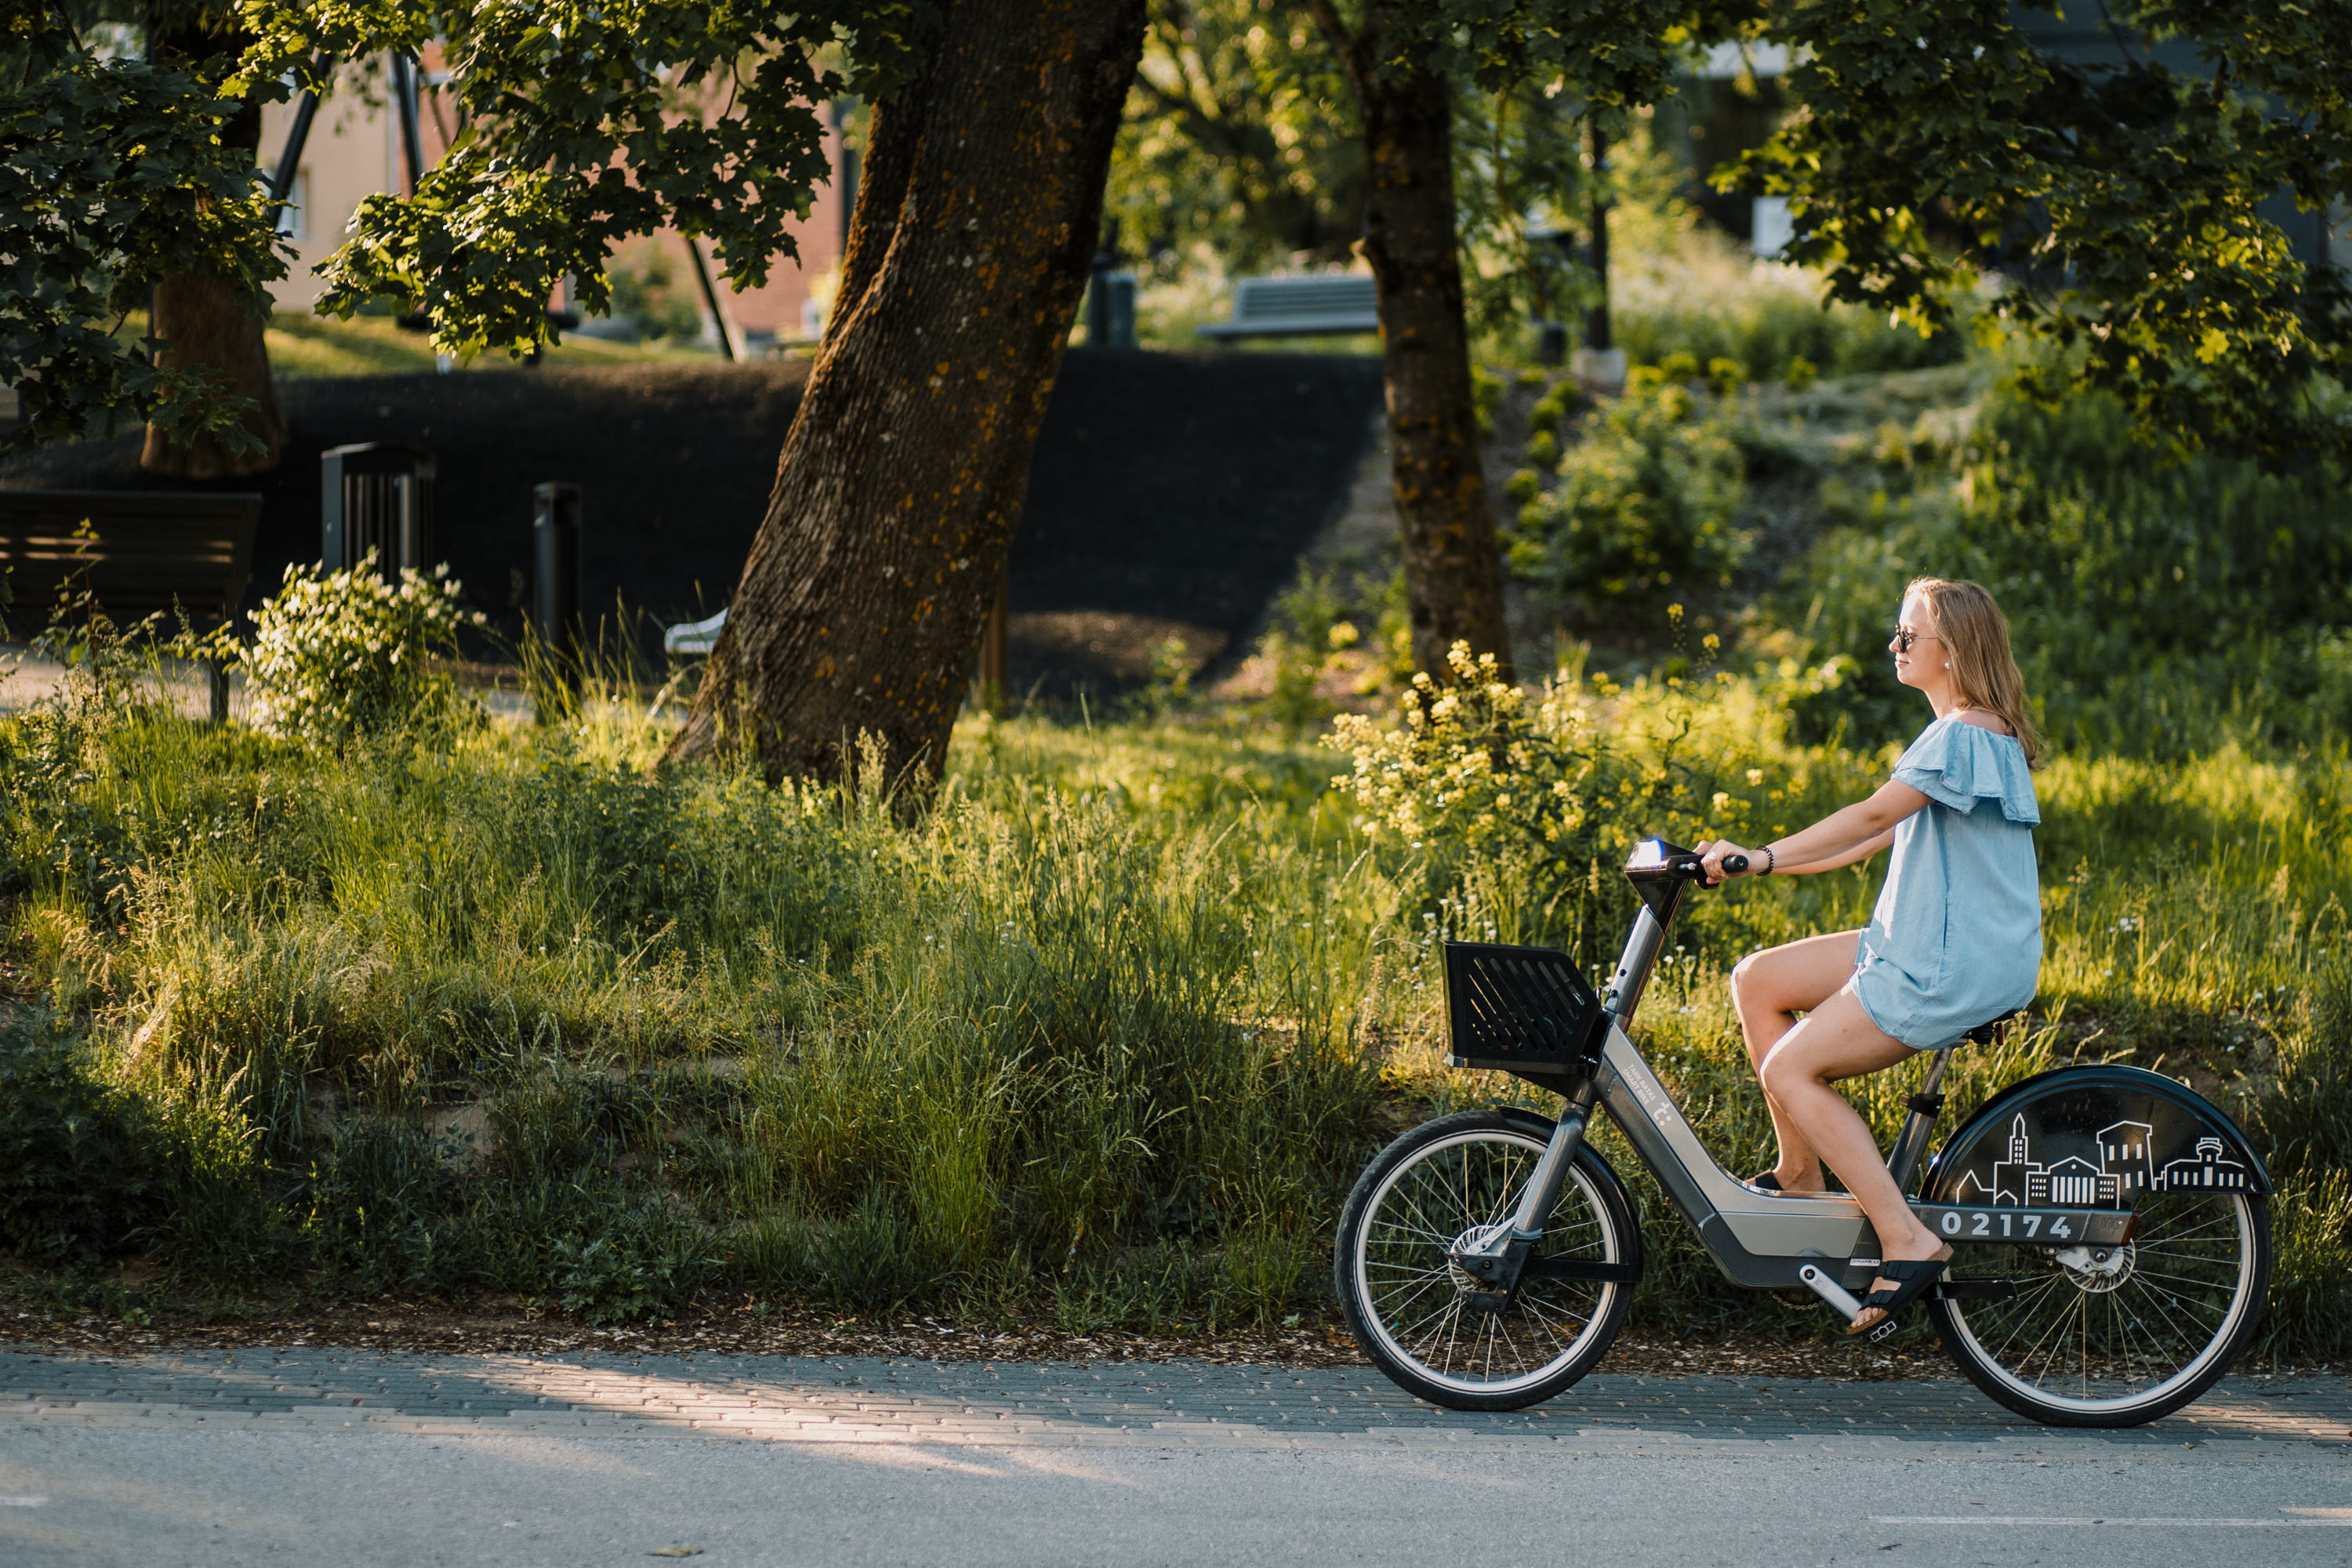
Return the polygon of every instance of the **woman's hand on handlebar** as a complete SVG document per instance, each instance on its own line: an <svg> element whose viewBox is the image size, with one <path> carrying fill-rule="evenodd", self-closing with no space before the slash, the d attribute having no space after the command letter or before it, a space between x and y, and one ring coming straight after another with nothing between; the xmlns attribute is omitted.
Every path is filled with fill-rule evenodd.
<svg viewBox="0 0 2352 1568"><path fill-rule="evenodd" d="M1756 874L1754 868L1763 861L1760 852L1750 851L1728 840L1718 840L1698 845L1696 850L1700 856L1706 873L1707 886L1717 886L1728 878ZM1726 863L1734 861L1744 862L1735 865Z"/></svg>

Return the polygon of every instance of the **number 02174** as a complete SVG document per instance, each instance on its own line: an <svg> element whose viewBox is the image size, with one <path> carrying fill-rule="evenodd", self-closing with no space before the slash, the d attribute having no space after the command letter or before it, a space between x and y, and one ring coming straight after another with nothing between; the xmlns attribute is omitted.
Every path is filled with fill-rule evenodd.
<svg viewBox="0 0 2352 1568"><path fill-rule="evenodd" d="M1983 1206L1922 1205L1917 1212L1931 1230L1944 1238L1958 1241L2064 1246L2089 1243L2118 1243L2126 1237L2132 1217L2129 1211Z"/></svg>

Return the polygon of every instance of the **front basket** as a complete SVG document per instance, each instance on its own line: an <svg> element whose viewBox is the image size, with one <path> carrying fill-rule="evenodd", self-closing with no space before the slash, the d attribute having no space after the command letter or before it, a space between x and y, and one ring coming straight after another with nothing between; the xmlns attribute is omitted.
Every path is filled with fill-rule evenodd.
<svg viewBox="0 0 2352 1568"><path fill-rule="evenodd" d="M1550 949L1447 942L1444 945L1444 980L1449 1059L1454 1067L1552 1074L1583 1069L1599 1052L1604 1030L1601 1001L1567 955Z"/></svg>

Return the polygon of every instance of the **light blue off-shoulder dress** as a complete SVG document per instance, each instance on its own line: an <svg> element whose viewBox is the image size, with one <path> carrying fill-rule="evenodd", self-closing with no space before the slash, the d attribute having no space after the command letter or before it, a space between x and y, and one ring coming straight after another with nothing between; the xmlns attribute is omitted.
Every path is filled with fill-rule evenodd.
<svg viewBox="0 0 2352 1568"><path fill-rule="evenodd" d="M2036 992L2042 944L2038 878L2032 830L2041 818L2023 746L2015 739L1949 716L1929 725L1898 760L1892 777L1928 795L1929 804L1896 826L1888 876L1857 948L1857 968L1849 987L1879 1029L1916 1050L1951 1045L1971 1027L2030 1003Z"/></svg>

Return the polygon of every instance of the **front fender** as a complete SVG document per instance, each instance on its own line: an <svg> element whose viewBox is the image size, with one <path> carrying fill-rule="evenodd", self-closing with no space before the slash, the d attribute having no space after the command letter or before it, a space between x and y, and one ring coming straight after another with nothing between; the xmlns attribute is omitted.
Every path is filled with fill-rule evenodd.
<svg viewBox="0 0 2352 1568"><path fill-rule="evenodd" d="M1979 1110L1944 1145L1930 1164L1924 1190L1934 1203L2133 1208L2143 1196L2168 1192L2236 1191L2266 1197L2274 1190L2266 1169L2234 1121L2179 1081L2139 1068L2109 1064L2060 1068L2012 1085Z"/></svg>
<svg viewBox="0 0 2352 1568"><path fill-rule="evenodd" d="M1638 1281L1642 1277L1645 1257L1639 1214L1619 1176L1606 1158L1588 1142L1580 1143L1576 1162L1608 1194L1612 1195L1626 1222L1629 1256L1619 1261L1631 1267L1631 1279ZM1500 1115L1525 1131L1549 1140L1557 1122L1528 1108L1514 1105L1498 1108Z"/></svg>

